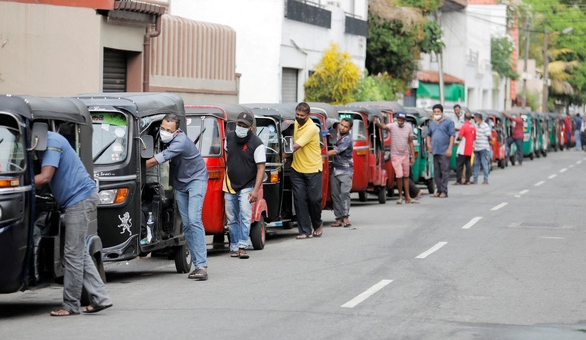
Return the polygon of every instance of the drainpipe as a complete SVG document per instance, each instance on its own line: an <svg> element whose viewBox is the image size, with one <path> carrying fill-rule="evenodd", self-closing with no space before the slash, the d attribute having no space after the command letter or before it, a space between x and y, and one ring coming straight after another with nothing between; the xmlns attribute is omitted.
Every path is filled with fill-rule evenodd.
<svg viewBox="0 0 586 340"><path fill-rule="evenodd" d="M161 32L161 25L162 15L157 15L155 26L155 31L149 31L145 34L144 38L143 49L144 53L143 76L143 92L150 92L150 39L159 36Z"/></svg>

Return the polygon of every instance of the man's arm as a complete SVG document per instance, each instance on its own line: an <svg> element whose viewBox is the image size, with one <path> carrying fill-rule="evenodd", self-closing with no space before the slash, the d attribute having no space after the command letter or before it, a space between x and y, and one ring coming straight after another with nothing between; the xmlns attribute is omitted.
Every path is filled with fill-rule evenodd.
<svg viewBox="0 0 586 340"><path fill-rule="evenodd" d="M257 201L258 197L258 193L262 184L264 176L265 170L265 164L263 163L257 163L257 170L254 189L253 190L249 195L248 198L250 203Z"/></svg>
<svg viewBox="0 0 586 340"><path fill-rule="evenodd" d="M159 164L155 157L152 157L146 161L146 168L147 170L153 167L154 166Z"/></svg>
<svg viewBox="0 0 586 340"><path fill-rule="evenodd" d="M388 131L390 130L388 126L384 124L382 124L377 116L375 116L373 120L373 123L379 128L383 130L387 130Z"/></svg>
<svg viewBox="0 0 586 340"><path fill-rule="evenodd" d="M55 171L55 167L51 166L42 166L41 171L39 174L35 175L34 179L36 188L37 187L39 187L50 182L53 176Z"/></svg>
<svg viewBox="0 0 586 340"><path fill-rule="evenodd" d="M410 153L410 165L413 166L415 162L415 155L414 148L413 137L411 136L409 137Z"/></svg>
<svg viewBox="0 0 586 340"><path fill-rule="evenodd" d="M450 136L450 140L447 152L446 151L446 156L449 157L451 157L452 153L452 150L454 142L454 136L452 136L454 135Z"/></svg>

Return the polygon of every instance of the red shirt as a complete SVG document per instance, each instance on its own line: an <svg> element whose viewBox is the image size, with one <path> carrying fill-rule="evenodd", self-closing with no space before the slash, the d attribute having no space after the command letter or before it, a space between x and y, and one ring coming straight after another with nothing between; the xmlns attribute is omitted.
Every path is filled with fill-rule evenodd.
<svg viewBox="0 0 586 340"><path fill-rule="evenodd" d="M513 139L523 138L524 136L524 125L523 120L520 116L519 118L513 118L512 120L516 122L512 135Z"/></svg>
<svg viewBox="0 0 586 340"><path fill-rule="evenodd" d="M564 119L565 131L566 132L571 132L572 130L572 122L570 118L566 116Z"/></svg>
<svg viewBox="0 0 586 340"><path fill-rule="evenodd" d="M459 136L465 138L464 155L467 156L471 156L473 152L474 148L473 149L475 138L476 140L476 129L473 124L469 121L466 121L461 127L459 131Z"/></svg>

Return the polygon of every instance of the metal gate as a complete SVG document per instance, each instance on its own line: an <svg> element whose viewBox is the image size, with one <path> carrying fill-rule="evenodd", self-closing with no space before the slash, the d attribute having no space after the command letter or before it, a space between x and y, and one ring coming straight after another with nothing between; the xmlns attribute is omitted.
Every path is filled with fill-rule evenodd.
<svg viewBox="0 0 586 340"><path fill-rule="evenodd" d="M281 97L282 103L296 103L298 100L298 93L297 89L298 83L298 70L291 68L282 68L282 87L281 92L282 90Z"/></svg>
<svg viewBox="0 0 586 340"><path fill-rule="evenodd" d="M127 58L124 51L105 48L104 50L103 67L103 92L126 92Z"/></svg>

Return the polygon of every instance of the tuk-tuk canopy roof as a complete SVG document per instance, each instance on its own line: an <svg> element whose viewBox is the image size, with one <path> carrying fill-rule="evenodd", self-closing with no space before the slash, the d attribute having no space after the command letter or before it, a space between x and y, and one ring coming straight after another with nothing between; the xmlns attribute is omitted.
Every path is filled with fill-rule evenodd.
<svg viewBox="0 0 586 340"><path fill-rule="evenodd" d="M323 116L327 119L328 117L332 118L334 117L338 117L338 113L335 107L329 104L320 102L309 102L306 104L309 104L310 108L310 113L319 114Z"/></svg>
<svg viewBox="0 0 586 340"><path fill-rule="evenodd" d="M476 110L471 113L473 113L477 112L482 114L484 119L488 118L488 116L493 116L501 120L505 119L504 118L504 114L503 116L502 112L495 110Z"/></svg>
<svg viewBox="0 0 586 340"><path fill-rule="evenodd" d="M267 116L275 118L281 120L294 120L296 114L295 112L296 104L286 104L264 103L252 103L248 104L242 104L251 109L256 115L263 116Z"/></svg>
<svg viewBox="0 0 586 340"><path fill-rule="evenodd" d="M182 117L184 116L184 104L182 99L179 95L171 93L159 93L137 92L135 93L94 93L77 95L77 98L83 101L90 111L106 111L112 108L119 110L122 109L128 112L134 116L140 118L157 114L163 114L174 113Z"/></svg>
<svg viewBox="0 0 586 340"><path fill-rule="evenodd" d="M75 98L60 97L56 98L28 96L20 96L4 95L0 97L0 112L8 112L13 114L22 116L29 120L44 119L54 119L74 122L79 124L91 126L91 118L85 105Z"/></svg>
<svg viewBox="0 0 586 340"><path fill-rule="evenodd" d="M186 115L194 114L203 115L212 115L218 118L223 119L229 121L236 121L239 114L243 112L253 114L252 110L248 107L238 104L222 104L200 103L191 104L185 105L185 111Z"/></svg>
<svg viewBox="0 0 586 340"><path fill-rule="evenodd" d="M341 106L337 107L339 113L340 112L348 111L353 112L361 112L365 113L368 117L368 121L371 122L374 118L375 117L379 117L380 120L382 118L381 113L384 108L383 107L375 106L364 106L360 105L348 104L349 105Z"/></svg>
<svg viewBox="0 0 586 340"><path fill-rule="evenodd" d="M405 111L403 106L397 102L393 101L367 101L363 102L354 102L346 104L348 106L352 105L353 106L378 106L382 107L386 109L392 109L394 113L401 111Z"/></svg>

